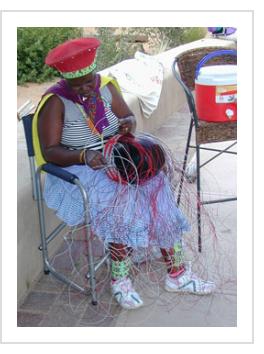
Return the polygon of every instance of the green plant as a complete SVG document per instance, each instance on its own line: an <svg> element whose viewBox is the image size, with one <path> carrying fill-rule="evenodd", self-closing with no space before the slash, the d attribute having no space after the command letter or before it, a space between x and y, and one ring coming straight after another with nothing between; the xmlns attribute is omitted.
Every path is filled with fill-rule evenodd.
<svg viewBox="0 0 264 354"><path fill-rule="evenodd" d="M106 68L111 66L126 59L133 58L135 53L139 49L141 49L139 43L133 43L134 35L134 30L126 28L118 28L120 34L116 34L117 28L111 27L101 27L97 29L95 36L101 41L101 45L98 50L97 55L97 70L99 71Z"/></svg>
<svg viewBox="0 0 264 354"><path fill-rule="evenodd" d="M207 33L207 28L203 27L192 27L188 28L189 27L185 28L183 32L182 39L183 43L187 43L198 40L199 39L204 38Z"/></svg>
<svg viewBox="0 0 264 354"><path fill-rule="evenodd" d="M149 52L152 54L156 54L163 51L176 47L180 45L194 41L205 37L206 32L206 28L200 27L156 27L152 28L144 28L149 37Z"/></svg>
<svg viewBox="0 0 264 354"><path fill-rule="evenodd" d="M54 76L58 76L57 72L51 68L45 65L44 61L47 54L50 50L59 44L69 39L82 36L82 31L80 28L68 27L19 27L17 30L17 78L18 84L22 84L26 82L43 82L53 78Z"/></svg>

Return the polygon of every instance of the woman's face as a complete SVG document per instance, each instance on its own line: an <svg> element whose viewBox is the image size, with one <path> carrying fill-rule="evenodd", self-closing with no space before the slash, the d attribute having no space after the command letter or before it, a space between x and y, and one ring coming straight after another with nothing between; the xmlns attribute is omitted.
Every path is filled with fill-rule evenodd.
<svg viewBox="0 0 264 354"><path fill-rule="evenodd" d="M82 77L74 79L68 79L67 81L70 86L74 92L85 97L88 97L92 90L93 91L94 90L96 82L95 77L96 79L96 74L94 71Z"/></svg>

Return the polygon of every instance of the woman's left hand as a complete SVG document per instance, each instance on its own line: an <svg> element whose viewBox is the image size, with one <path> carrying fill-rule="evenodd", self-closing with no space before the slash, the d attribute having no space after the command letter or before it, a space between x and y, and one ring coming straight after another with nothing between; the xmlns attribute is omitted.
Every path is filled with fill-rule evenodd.
<svg viewBox="0 0 264 354"><path fill-rule="evenodd" d="M136 125L136 121L135 117L131 115L132 116L130 116L123 118L119 118L119 128L118 133L121 134L133 133L135 131Z"/></svg>

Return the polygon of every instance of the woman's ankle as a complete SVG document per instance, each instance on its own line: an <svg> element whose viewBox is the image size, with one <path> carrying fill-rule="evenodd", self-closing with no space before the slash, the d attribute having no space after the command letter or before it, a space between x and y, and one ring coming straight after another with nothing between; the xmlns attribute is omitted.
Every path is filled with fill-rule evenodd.
<svg viewBox="0 0 264 354"><path fill-rule="evenodd" d="M168 270L168 273L169 277L174 278L176 278L184 273L185 269L185 268L183 264L178 267L173 267L172 269Z"/></svg>
<svg viewBox="0 0 264 354"><path fill-rule="evenodd" d="M129 257L127 257L122 260L118 261L118 260L116 261L112 259L111 264L111 277L112 281L116 281L122 279L120 278L124 278L128 277L130 270L131 261Z"/></svg>

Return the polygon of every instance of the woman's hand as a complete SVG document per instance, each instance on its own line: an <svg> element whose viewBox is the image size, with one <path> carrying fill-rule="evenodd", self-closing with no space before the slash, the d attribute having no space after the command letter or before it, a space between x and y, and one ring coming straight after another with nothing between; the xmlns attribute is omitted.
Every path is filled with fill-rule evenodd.
<svg viewBox="0 0 264 354"><path fill-rule="evenodd" d="M93 150L86 150L85 155L85 164L86 164L95 170L100 169L105 167L107 163L106 159L104 157L101 152Z"/></svg>
<svg viewBox="0 0 264 354"><path fill-rule="evenodd" d="M124 118L119 118L119 128L118 133L121 134L133 133L135 131L136 125L136 120L134 116L132 115L129 116Z"/></svg>

